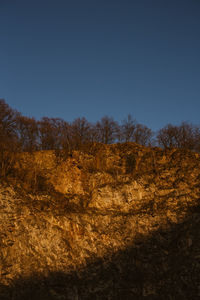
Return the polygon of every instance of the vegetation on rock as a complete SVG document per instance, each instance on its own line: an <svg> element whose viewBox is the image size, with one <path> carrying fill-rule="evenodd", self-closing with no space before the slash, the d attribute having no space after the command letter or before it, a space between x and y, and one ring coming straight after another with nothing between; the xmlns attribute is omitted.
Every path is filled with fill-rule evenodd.
<svg viewBox="0 0 200 300"><path fill-rule="evenodd" d="M200 279L200 244L199 240L200 228L200 154L193 151L198 149L198 129L183 123L178 134L176 129L168 126L158 133L157 139L164 148L145 146L131 142L136 127L142 129L141 142L146 145L149 135L147 128L141 127L129 116L121 125L125 135L122 140L117 123L111 118L106 117L97 124L98 133L85 118L75 120L71 125L62 120L44 118L38 122L33 119L26 118L11 109L5 102L0 101L0 132L1 136L0 149L1 176L0 191L0 299L5 300L42 299L40 300L80 299L199 299L200 295L199 285ZM116 132L123 142L117 143L110 128L118 128ZM187 130L196 142L187 141Z"/></svg>
<svg viewBox="0 0 200 300"><path fill-rule="evenodd" d="M200 218L199 211L200 187L199 183L200 173L200 155L188 150L144 147L133 143L111 145L97 144L90 148L90 152L74 151L64 160L58 161L55 151L40 151L29 153L19 153L12 172L7 178L7 183L0 186L0 273L0 299L8 300L29 299L172 299L199 299L199 254L200 249L199 238Z"/></svg>

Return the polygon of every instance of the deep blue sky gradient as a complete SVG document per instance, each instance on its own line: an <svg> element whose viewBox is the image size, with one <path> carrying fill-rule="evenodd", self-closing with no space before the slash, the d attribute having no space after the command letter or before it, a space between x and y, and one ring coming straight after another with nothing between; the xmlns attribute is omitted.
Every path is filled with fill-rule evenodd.
<svg viewBox="0 0 200 300"><path fill-rule="evenodd" d="M38 119L43 116L60 117L68 121L84 116L90 121L95 121L106 115L112 116L117 120L123 120L129 112L140 122L155 130L169 123L177 124L184 120L200 125L200 0L65 0L0 0L0 98L4 98L9 105L28 116L33 116Z"/></svg>

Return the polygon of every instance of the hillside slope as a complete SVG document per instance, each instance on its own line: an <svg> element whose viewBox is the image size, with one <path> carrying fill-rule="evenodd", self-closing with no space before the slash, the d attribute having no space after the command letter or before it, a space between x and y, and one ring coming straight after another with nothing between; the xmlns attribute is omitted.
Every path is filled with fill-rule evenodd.
<svg viewBox="0 0 200 300"><path fill-rule="evenodd" d="M18 177L10 177L7 184L1 184L0 192L0 299L141 299L200 299L200 242L199 238L200 228L200 154L178 149L164 150L157 148L147 148L130 143L113 145L95 145L85 152L76 152L64 159L52 151L42 151L30 154L25 153L20 156L15 167L15 173Z"/></svg>

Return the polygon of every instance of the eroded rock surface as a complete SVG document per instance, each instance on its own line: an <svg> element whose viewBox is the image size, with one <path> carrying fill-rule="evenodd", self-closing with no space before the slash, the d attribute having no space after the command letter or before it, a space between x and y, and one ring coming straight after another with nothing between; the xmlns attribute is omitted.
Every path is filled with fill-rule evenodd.
<svg viewBox="0 0 200 300"><path fill-rule="evenodd" d="M20 169L24 185L13 180L11 184L0 186L0 299L149 299L199 299L200 295L200 183L200 156L193 152L173 149L165 151L158 148L147 148L134 144L118 144L120 145L99 146L88 153L75 152L63 161L57 161L54 152L41 152L24 155L16 168ZM38 180L38 173L42 178L45 188L39 193L30 191L31 180Z"/></svg>

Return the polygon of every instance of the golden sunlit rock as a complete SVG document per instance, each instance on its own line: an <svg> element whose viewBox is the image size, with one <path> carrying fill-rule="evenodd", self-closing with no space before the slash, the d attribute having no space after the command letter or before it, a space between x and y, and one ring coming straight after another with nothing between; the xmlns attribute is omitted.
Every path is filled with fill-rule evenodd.
<svg viewBox="0 0 200 300"><path fill-rule="evenodd" d="M18 175L18 181L10 176L8 183L1 184L0 193L0 299L148 299L197 299L200 279L200 243L199 239L200 227L199 201L200 197L200 154L178 149L164 150L157 148L147 148L131 143L109 145L96 145L88 151L82 152L75 151L65 159L58 161L54 151L43 151L19 154L19 158L15 166L15 171Z"/></svg>

